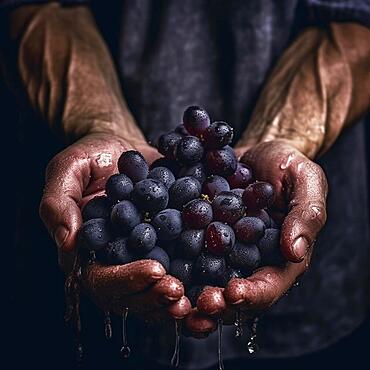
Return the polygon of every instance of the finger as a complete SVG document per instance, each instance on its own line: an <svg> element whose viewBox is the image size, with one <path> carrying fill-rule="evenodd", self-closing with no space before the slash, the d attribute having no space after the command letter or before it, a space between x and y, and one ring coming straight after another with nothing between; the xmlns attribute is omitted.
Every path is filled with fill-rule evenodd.
<svg viewBox="0 0 370 370"><path fill-rule="evenodd" d="M218 287L210 287L208 286L204 288L197 301L197 307L199 311L208 315L213 315L218 314L225 310L226 305L223 294L223 289Z"/></svg>
<svg viewBox="0 0 370 370"><path fill-rule="evenodd" d="M264 267L258 270L251 276L245 279L235 278L230 281L223 292L226 302L231 305L243 305L244 309L255 311L263 310L274 304L294 283L301 274L305 272L308 267L311 252L299 263L292 263L288 262L285 266L270 266Z"/></svg>
<svg viewBox="0 0 370 370"><path fill-rule="evenodd" d="M161 279L153 286L152 291L163 303L168 304L172 302L180 299L184 294L184 288L182 283L176 278L170 275L166 275Z"/></svg>
<svg viewBox="0 0 370 370"><path fill-rule="evenodd" d="M182 296L179 300L173 303L169 306L167 310L169 315L173 318L176 319L182 319L185 317L190 313L191 309L191 304L189 300L186 296Z"/></svg>
<svg viewBox="0 0 370 370"><path fill-rule="evenodd" d="M190 311L189 315L185 318L186 327L191 333L196 334L208 334L214 331L217 327L217 323L212 319L208 316L200 312L195 308Z"/></svg>
<svg viewBox="0 0 370 370"><path fill-rule="evenodd" d="M321 168L313 162L306 160L296 163L288 169L287 177L292 183L292 188L289 195L289 212L283 221L281 232L281 240L280 240L282 252L289 261L298 262L302 260L315 240L319 232L326 222L326 207L327 185L325 176Z"/></svg>
<svg viewBox="0 0 370 370"><path fill-rule="evenodd" d="M166 273L164 268L159 262L151 260L140 260L124 265L104 266L98 263L91 263L82 269L82 282L84 286L92 295L111 296L120 296L141 291L145 289L165 276Z"/></svg>

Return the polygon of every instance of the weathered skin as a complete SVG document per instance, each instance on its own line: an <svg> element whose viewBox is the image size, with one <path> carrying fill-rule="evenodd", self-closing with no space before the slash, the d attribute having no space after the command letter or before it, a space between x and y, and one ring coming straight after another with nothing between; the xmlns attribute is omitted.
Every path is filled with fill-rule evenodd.
<svg viewBox="0 0 370 370"><path fill-rule="evenodd" d="M198 308L190 311L190 303L183 295L183 288L176 279L168 277L156 262L141 262L119 267L88 266L82 273L85 290L104 309L110 306L117 312L126 304L145 319L186 316L187 329L199 338L216 329L216 315L230 316L236 307L241 307L246 316L270 306L282 295L307 268L313 243L326 218L325 204L327 185L322 169L310 160L330 148L340 132L369 108L370 94L370 31L358 24L330 24L326 29L310 28L303 32L282 55L262 92L248 127L237 147L243 162L251 166L258 178L272 183L277 190L276 209L288 213L282 228L281 245L283 253L289 261L284 268L264 267L247 279L233 279L223 291L218 288L207 288L198 299ZM134 148L142 152L149 162L159 154L148 145L125 104L111 57L88 8L80 6L68 8L52 3L45 5L24 6L10 13L7 38L18 48L17 60L7 60L8 79L19 94L24 95L38 114L68 142L75 142L52 160L47 169L45 191L40 207L40 214L58 247L60 261L64 270L70 269L70 261L75 251L76 232L81 224L80 206L93 196L101 192L108 177L116 171L116 162L120 152Z"/></svg>

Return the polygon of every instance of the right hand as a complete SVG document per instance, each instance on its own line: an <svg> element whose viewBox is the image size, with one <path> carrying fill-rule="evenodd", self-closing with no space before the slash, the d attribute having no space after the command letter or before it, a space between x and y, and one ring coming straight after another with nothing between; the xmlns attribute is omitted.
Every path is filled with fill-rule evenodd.
<svg viewBox="0 0 370 370"><path fill-rule="evenodd" d="M119 137L108 134L96 133L87 135L58 154L52 159L47 167L45 189L40 205L40 215L50 234L54 239L58 247L59 263L63 271L70 272L76 253L76 241L77 233L82 223L81 208L88 200L95 196L103 193L106 181L112 174L117 173L117 161L122 152L134 149L140 151L149 163L159 156L158 152L146 143L139 141L134 144ZM182 318L190 311L190 303L184 295L184 289L180 281L173 277L166 274L165 270L158 262L150 260L143 260L120 266L104 266L97 263L88 264L82 271L82 282L83 288L96 304L105 311L109 310L121 314L124 307L148 320L162 318L168 314L175 318Z"/></svg>

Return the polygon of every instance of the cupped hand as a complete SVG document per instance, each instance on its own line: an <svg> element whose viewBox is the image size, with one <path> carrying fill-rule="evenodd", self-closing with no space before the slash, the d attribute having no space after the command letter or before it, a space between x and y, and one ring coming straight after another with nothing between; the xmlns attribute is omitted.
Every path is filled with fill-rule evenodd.
<svg viewBox="0 0 370 370"><path fill-rule="evenodd" d="M235 310L240 308L247 318L265 310L275 303L294 283L308 268L313 246L318 234L326 220L326 208L327 184L326 178L322 169L287 142L280 140L261 143L247 149L241 147L237 150L242 162L251 167L255 176L258 180L270 182L276 190L274 206L276 211L285 215L281 228L281 235L280 244L281 250L287 261L284 266L266 266L257 270L250 277L242 279L236 278L232 279L224 289L209 287L204 289L197 302L197 311L206 315L208 319L223 316L226 321L231 317L235 317ZM201 331L193 321L189 326L195 331ZM234 315L229 314L234 311Z"/></svg>
<svg viewBox="0 0 370 370"><path fill-rule="evenodd" d="M95 133L84 137L55 156L47 166L45 189L40 205L40 215L48 230L58 246L59 263L65 272L70 271L76 251L76 239L78 230L82 224L81 207L91 198L102 193L107 179L113 174L118 172L117 161L122 152L133 149L141 152L149 163L156 159L159 155L155 149L144 142L131 142L109 134ZM144 315L149 318L162 316L167 313L176 318L180 318L186 315L190 309L190 303L184 296L184 290L182 284L176 279L167 275L163 267L157 261L145 260L119 266L104 266L97 263L87 264L82 270L82 278L83 288L96 304L105 310L111 310L117 313L122 312L123 307L128 307L132 312Z"/></svg>

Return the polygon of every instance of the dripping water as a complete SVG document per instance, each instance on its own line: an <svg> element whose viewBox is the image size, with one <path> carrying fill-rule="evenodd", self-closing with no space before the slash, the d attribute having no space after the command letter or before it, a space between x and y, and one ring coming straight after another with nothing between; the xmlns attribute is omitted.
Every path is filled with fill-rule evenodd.
<svg viewBox="0 0 370 370"><path fill-rule="evenodd" d="M104 323L104 330L106 339L108 340L112 338L112 328L110 312L108 311L105 312Z"/></svg>
<svg viewBox="0 0 370 370"><path fill-rule="evenodd" d="M251 332L251 336L247 344L247 348L249 353L252 354L258 351L257 336L257 330L258 320L260 320L256 317L253 321L250 328Z"/></svg>
<svg viewBox="0 0 370 370"><path fill-rule="evenodd" d="M131 350L128 344L127 337L127 323L128 309L129 308L125 307L122 314L122 344L121 351L120 349L121 354L125 359L129 357L131 353Z"/></svg>
<svg viewBox="0 0 370 370"><path fill-rule="evenodd" d="M239 308L236 313L236 318L234 323L235 329L235 338L241 338L243 334L242 324L241 317L241 313Z"/></svg>
<svg viewBox="0 0 370 370"><path fill-rule="evenodd" d="M221 318L219 318L218 321L218 346L217 350L218 356L218 369L220 370L224 370L223 358L222 349L222 331L223 323Z"/></svg>
<svg viewBox="0 0 370 370"><path fill-rule="evenodd" d="M181 326L181 322L180 320L176 320L174 321L175 325L175 346L173 355L171 361L171 366L176 367L178 367L179 363L180 346Z"/></svg>

